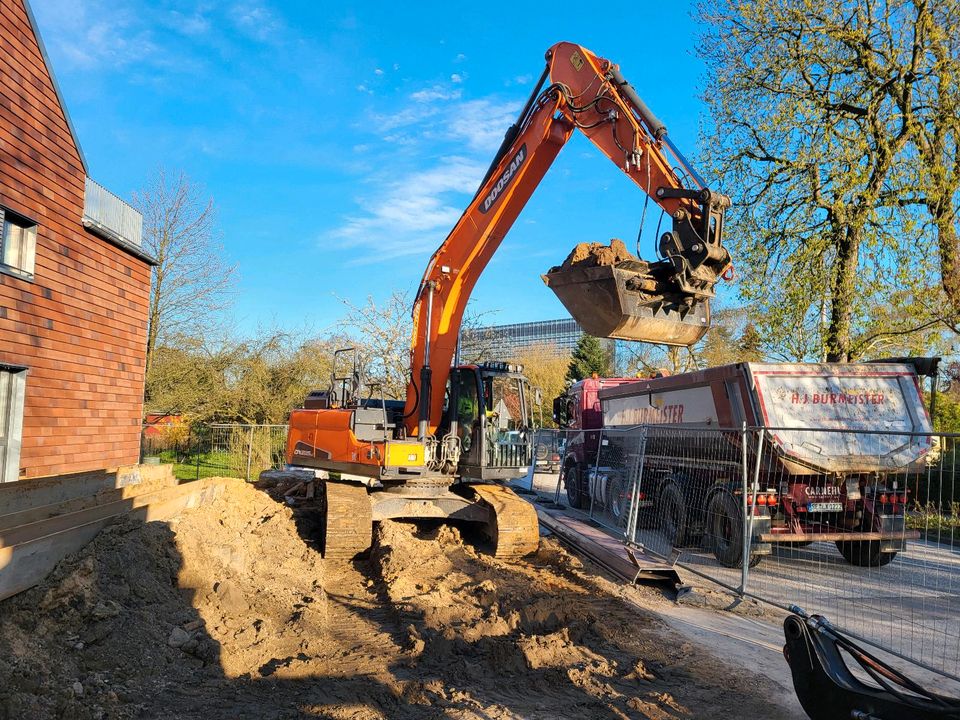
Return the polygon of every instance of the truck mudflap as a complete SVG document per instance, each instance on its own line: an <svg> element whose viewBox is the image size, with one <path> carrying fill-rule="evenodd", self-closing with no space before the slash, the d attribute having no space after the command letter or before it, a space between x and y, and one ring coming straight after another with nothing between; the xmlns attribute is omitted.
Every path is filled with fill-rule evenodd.
<svg viewBox="0 0 960 720"><path fill-rule="evenodd" d="M751 556L771 555L772 551L772 543L766 539L771 533L771 518L768 516L754 516L752 520L752 533L750 551Z"/></svg>

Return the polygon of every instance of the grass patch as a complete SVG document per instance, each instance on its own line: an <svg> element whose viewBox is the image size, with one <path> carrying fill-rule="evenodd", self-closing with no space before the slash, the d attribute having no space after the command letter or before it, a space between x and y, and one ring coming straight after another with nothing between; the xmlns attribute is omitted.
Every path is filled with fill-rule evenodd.
<svg viewBox="0 0 960 720"><path fill-rule="evenodd" d="M246 474L246 465L239 467L235 459L231 454L223 452L211 452L187 454L179 453L173 450L165 450L157 453L161 463L173 465L174 476L181 481L185 481L222 476L243 478ZM260 469L251 468L251 477L259 476Z"/></svg>
<svg viewBox="0 0 960 720"><path fill-rule="evenodd" d="M960 502L950 502L948 513L931 502L923 506L918 504L906 514L905 523L908 528L929 532L948 532L952 534L960 534Z"/></svg>

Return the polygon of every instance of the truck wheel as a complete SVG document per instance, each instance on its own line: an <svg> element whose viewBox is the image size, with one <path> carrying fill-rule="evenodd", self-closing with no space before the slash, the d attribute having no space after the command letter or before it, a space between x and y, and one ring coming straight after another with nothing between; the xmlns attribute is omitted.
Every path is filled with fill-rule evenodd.
<svg viewBox="0 0 960 720"><path fill-rule="evenodd" d="M884 553L880 551L880 541L836 541L836 545L841 554L849 564L862 567L881 567L887 565L896 557L897 553L893 552Z"/></svg>
<svg viewBox="0 0 960 720"><path fill-rule="evenodd" d="M629 499L625 491L623 483L618 477L610 481L609 492L609 512L616 522L617 527L625 527L630 506Z"/></svg>
<svg viewBox="0 0 960 720"><path fill-rule="evenodd" d="M659 508L659 526L668 541L675 547L682 547L687 541L687 513L686 502L680 489L674 481L667 483L661 491L658 502Z"/></svg>
<svg viewBox="0 0 960 720"><path fill-rule="evenodd" d="M585 498L582 490L580 469L576 463L569 466L564 474L564 479L568 503L570 507L577 509L582 509Z"/></svg>
<svg viewBox="0 0 960 720"><path fill-rule="evenodd" d="M708 545L712 550L718 562L725 567L740 568L743 563L743 535L744 531L742 510L733 496L725 492L716 492L709 501L706 509L707 519L707 533ZM752 554L749 559L748 567L757 566L763 556Z"/></svg>

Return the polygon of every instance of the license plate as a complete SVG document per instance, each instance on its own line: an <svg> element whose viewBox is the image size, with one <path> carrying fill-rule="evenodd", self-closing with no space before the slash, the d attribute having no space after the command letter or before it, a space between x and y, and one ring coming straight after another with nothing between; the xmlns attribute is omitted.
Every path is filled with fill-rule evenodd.
<svg viewBox="0 0 960 720"><path fill-rule="evenodd" d="M818 512L841 512L843 509L843 504L838 502L823 502L819 503L809 503L807 507L808 511L813 513Z"/></svg>

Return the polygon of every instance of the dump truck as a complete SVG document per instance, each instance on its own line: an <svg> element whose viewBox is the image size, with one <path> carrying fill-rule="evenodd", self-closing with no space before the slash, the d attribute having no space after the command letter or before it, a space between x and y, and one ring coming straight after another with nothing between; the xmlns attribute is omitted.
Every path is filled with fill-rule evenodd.
<svg viewBox="0 0 960 720"><path fill-rule="evenodd" d="M737 363L689 373L653 378L585 379L554 400L554 415L561 427L580 431L568 436L560 478L574 508L593 500L621 519L629 500L637 500L639 521L658 527L675 547L706 544L722 565L736 567L743 565L743 522L752 514L749 562L755 564L778 543L800 546L819 541L832 541L849 564L875 567L888 564L915 534L904 529L905 509L910 499L905 479L922 469L933 448L931 423L918 374L935 373L936 359L918 358L904 361L848 364ZM634 436L646 427L643 463L636 498L626 498L632 486L628 466L611 462L632 427Z"/></svg>

